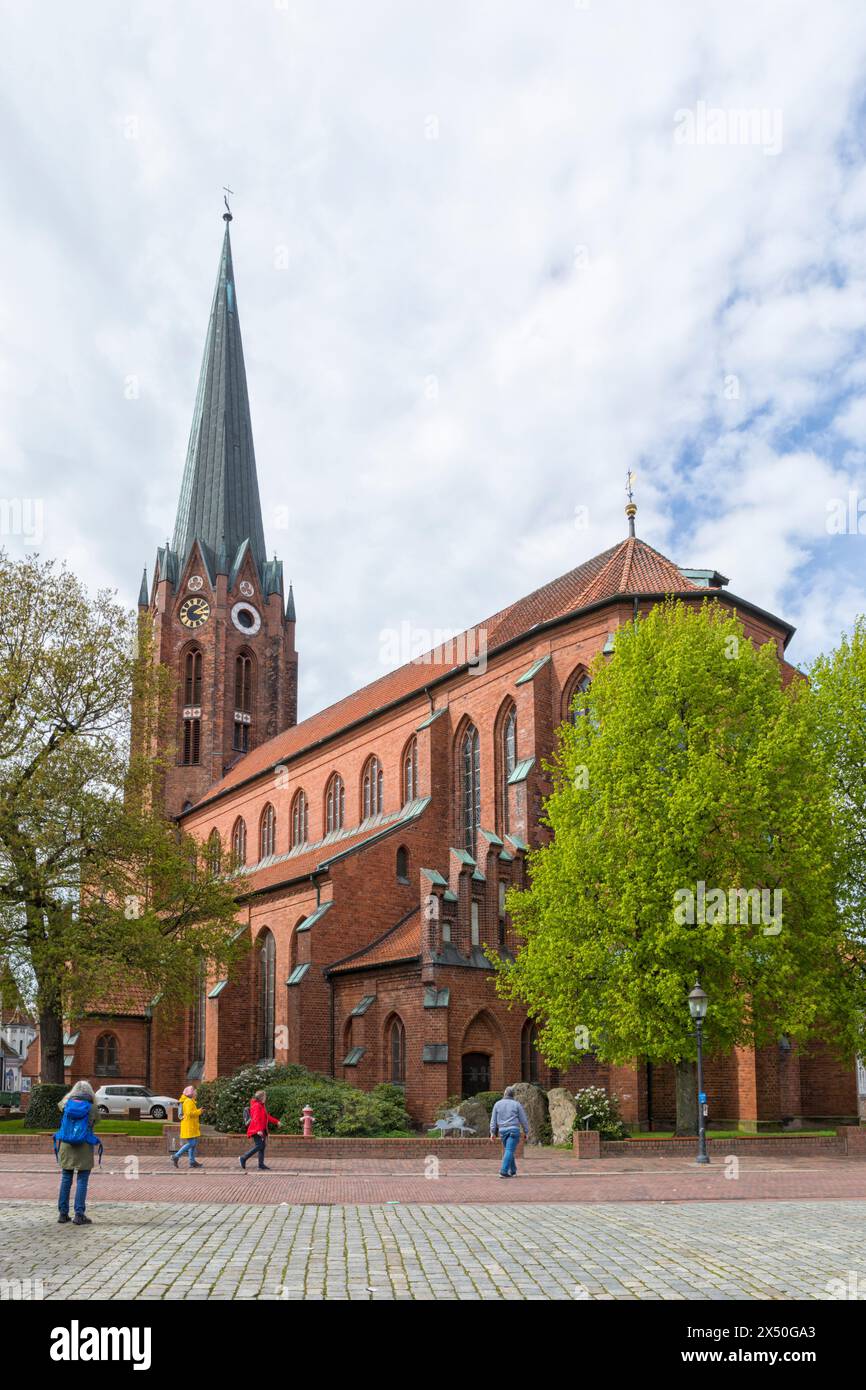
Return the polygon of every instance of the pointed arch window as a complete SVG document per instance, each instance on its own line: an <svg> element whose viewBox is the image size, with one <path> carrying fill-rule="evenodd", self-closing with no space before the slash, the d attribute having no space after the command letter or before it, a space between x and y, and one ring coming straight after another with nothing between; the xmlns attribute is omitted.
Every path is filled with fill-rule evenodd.
<svg viewBox="0 0 866 1390"><path fill-rule="evenodd" d="M517 716L516 707L512 704L507 712L504 720L501 725L499 758L501 771L500 800L501 806L501 826L506 833L510 829L509 816L509 779L517 764Z"/></svg>
<svg viewBox="0 0 866 1390"><path fill-rule="evenodd" d="M272 804L268 803L263 811L260 824L260 859L265 859L275 854L276 828L276 814Z"/></svg>
<svg viewBox="0 0 866 1390"><path fill-rule="evenodd" d="M194 648L187 652L185 660L184 683L184 706L196 706L201 704L202 672L202 653L200 649Z"/></svg>
<svg viewBox="0 0 866 1390"><path fill-rule="evenodd" d="M403 801L404 805L418 797L418 746L417 737L412 737L404 753L402 769L402 781Z"/></svg>
<svg viewBox="0 0 866 1390"><path fill-rule="evenodd" d="M531 1020L527 1020L523 1027L521 1037L521 1075L523 1082L538 1082L538 1059L537 1040L538 1036L536 1024Z"/></svg>
<svg viewBox="0 0 866 1390"><path fill-rule="evenodd" d="M326 794L326 833L331 833L342 828L344 823L345 803L345 792L343 780L339 774L334 773L329 781Z"/></svg>
<svg viewBox="0 0 866 1390"><path fill-rule="evenodd" d="M274 935L266 928L259 940L258 959L258 1016L257 1020L258 1042L258 1053L260 1061L269 1061L274 1060L275 1028L276 968L276 947Z"/></svg>
<svg viewBox="0 0 866 1390"><path fill-rule="evenodd" d="M210 873L215 875L220 873L221 866L222 846L219 832L215 827L211 832L208 838L206 850L206 861Z"/></svg>
<svg viewBox="0 0 866 1390"><path fill-rule="evenodd" d="M303 789L299 789L296 793L292 805L292 847L296 848L306 843L308 839L308 808L306 796Z"/></svg>
<svg viewBox="0 0 866 1390"><path fill-rule="evenodd" d="M581 667L571 679L567 688L565 701L564 718L569 722L574 724L587 713L585 704L580 698L582 694L589 690L591 683L591 677Z"/></svg>
<svg viewBox="0 0 866 1390"><path fill-rule="evenodd" d="M474 725L469 724L462 738L459 751L460 802L461 828L464 849L474 857L477 833L480 826L481 792L480 785L480 742L478 732Z"/></svg>
<svg viewBox="0 0 866 1390"><path fill-rule="evenodd" d="M200 963L196 992L196 996L192 1012L191 1047L192 1055L190 1059L191 1066L203 1066L205 1058L206 1028L207 972L206 962L203 957Z"/></svg>
<svg viewBox="0 0 866 1390"><path fill-rule="evenodd" d="M409 854L408 849L404 846L400 846L397 851L396 856L396 877L398 882L402 884L409 884Z"/></svg>
<svg viewBox="0 0 866 1390"><path fill-rule="evenodd" d="M381 812L383 799L383 770L379 760L374 754L366 761L363 776L362 815L364 820Z"/></svg>
<svg viewBox="0 0 866 1390"><path fill-rule="evenodd" d="M395 1015L388 1029L388 1061L389 1079L392 1084L404 1084L406 1077L406 1048L405 1029L401 1019Z"/></svg>
<svg viewBox="0 0 866 1390"><path fill-rule="evenodd" d="M190 648L184 659L183 688L184 697L181 742L181 765L191 766L200 764L201 745L202 651L198 648Z"/></svg>
<svg viewBox="0 0 866 1390"><path fill-rule="evenodd" d="M253 661L251 656L242 652L235 660L235 675L233 745L234 751L247 752L251 745L252 723L252 703Z"/></svg>
<svg viewBox="0 0 866 1390"><path fill-rule="evenodd" d="M118 1044L116 1036L111 1033L103 1033L97 1040L95 1051L95 1074L101 1076L110 1076L119 1074L119 1061Z"/></svg>
<svg viewBox="0 0 866 1390"><path fill-rule="evenodd" d="M232 835L232 858L235 866L242 866L246 864L247 848L247 838L246 825L244 819L239 817L234 824Z"/></svg>

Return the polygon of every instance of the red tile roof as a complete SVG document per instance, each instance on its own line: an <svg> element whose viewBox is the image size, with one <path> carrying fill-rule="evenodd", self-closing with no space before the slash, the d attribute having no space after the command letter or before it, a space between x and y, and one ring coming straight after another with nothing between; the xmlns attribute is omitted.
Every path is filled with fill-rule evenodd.
<svg viewBox="0 0 866 1390"><path fill-rule="evenodd" d="M361 969L373 968L403 961L416 959L421 954L421 909L415 909L412 913L367 947L351 956L344 958L328 968L327 973L341 973Z"/></svg>
<svg viewBox="0 0 866 1390"><path fill-rule="evenodd" d="M113 1015L135 1017L143 1017L147 1006L151 1004L154 996L154 990L145 985L126 984L114 990L110 990L87 1003L86 1008L86 1015Z"/></svg>
<svg viewBox="0 0 866 1390"><path fill-rule="evenodd" d="M699 589L669 560L640 539L630 537L504 609L453 640L452 657L438 649L388 673L263 744L238 761L226 775L210 789L199 805L206 803L239 784L308 749L406 696L417 693L479 650L479 634L484 634L487 653L541 624L570 614L601 600L639 593L674 593Z"/></svg>

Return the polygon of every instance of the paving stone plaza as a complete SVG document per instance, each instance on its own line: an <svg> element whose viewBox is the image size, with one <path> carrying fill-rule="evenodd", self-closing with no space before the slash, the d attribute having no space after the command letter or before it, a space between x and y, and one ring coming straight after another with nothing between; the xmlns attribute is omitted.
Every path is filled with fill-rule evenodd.
<svg viewBox="0 0 866 1390"><path fill-rule="evenodd" d="M92 1178L89 1228L56 1225L56 1169L39 1155L27 1163L4 1156L0 1165L0 1297L65 1299L424 1300L824 1300L866 1297L866 1248L862 1242L866 1169L862 1162L796 1160L746 1164L735 1181L718 1165L712 1172L661 1160L577 1165L566 1154L537 1154L527 1159L517 1183L499 1182L489 1165L454 1163L432 1182L402 1165L313 1165L303 1171L242 1175L226 1160L213 1160L202 1173L164 1172L155 1166L128 1177L118 1160Z"/></svg>

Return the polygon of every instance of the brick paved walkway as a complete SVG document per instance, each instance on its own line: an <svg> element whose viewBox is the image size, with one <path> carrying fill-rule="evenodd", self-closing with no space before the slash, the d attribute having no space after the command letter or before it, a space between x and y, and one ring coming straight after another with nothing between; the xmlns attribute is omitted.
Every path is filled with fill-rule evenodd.
<svg viewBox="0 0 866 1390"><path fill-rule="evenodd" d="M167 1160L107 1158L90 1180L90 1203L186 1201L212 1203L298 1204L481 1203L573 1203L771 1199L866 1199L866 1161L845 1158L731 1159L702 1168L687 1160L643 1156L578 1163L568 1152L529 1151L517 1180L500 1181L495 1160L484 1163L473 1160L429 1161L425 1169L414 1160L305 1160L303 1167L276 1166L271 1173L240 1172L234 1159L206 1159L203 1171L174 1170ZM56 1200L58 1170L50 1154L17 1157L0 1154L0 1199Z"/></svg>
<svg viewBox="0 0 866 1390"><path fill-rule="evenodd" d="M712 1202L578 1205L574 1203L416 1205L266 1206L239 1203L139 1201L124 1205L111 1201L98 1204L92 1227L57 1226L49 1204L0 1202L0 1298L4 1297L4 1280L43 1281L35 1295L49 1299L403 1299L776 1300L837 1298L836 1281L866 1298L866 1252L862 1241L864 1206L856 1202Z"/></svg>

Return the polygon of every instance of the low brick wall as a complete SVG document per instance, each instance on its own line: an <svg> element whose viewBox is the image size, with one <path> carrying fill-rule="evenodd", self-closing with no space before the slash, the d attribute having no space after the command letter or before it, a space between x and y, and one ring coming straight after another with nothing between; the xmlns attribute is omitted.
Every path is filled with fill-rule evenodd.
<svg viewBox="0 0 866 1390"><path fill-rule="evenodd" d="M488 1158L501 1150L483 1138L316 1138L306 1139L301 1136L270 1135L268 1151L273 1158L296 1161L311 1157L341 1159L417 1159L420 1164L426 1156L469 1159ZM120 1134L105 1134L101 1136L106 1156L130 1154L158 1158L166 1155L179 1145L179 1126L166 1124L162 1136L132 1136ZM203 1157L238 1157L249 1149L252 1141L245 1136L206 1132L200 1141L199 1154ZM51 1135L39 1133L4 1135L0 1129L0 1154L53 1153Z"/></svg>
<svg viewBox="0 0 866 1390"><path fill-rule="evenodd" d="M707 1137L708 1155L755 1155L776 1154L789 1157L817 1155L861 1156L866 1158L866 1126L844 1126L839 1128L834 1136L806 1135L800 1134L743 1136L726 1139ZM604 1140L593 1131L575 1131L573 1138L573 1149L576 1159L647 1156L690 1157L696 1152L697 1138Z"/></svg>

